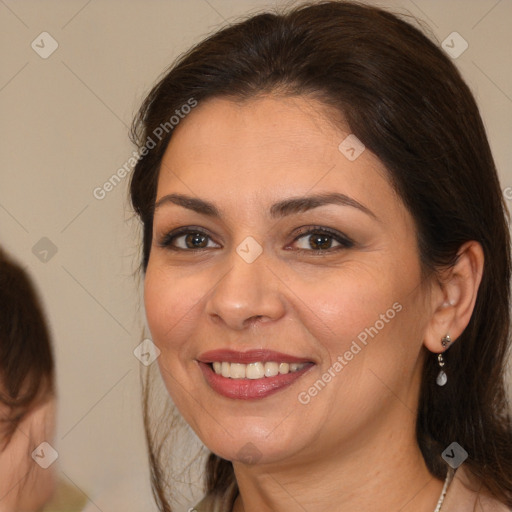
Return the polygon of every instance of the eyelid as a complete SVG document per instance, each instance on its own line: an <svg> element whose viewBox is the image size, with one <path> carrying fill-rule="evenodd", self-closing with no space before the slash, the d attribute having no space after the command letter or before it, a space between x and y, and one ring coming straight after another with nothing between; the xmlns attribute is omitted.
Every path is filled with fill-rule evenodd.
<svg viewBox="0 0 512 512"><path fill-rule="evenodd" d="M304 249L295 249L295 252L302 253L308 253L312 255L325 255L353 247L354 243L350 238L343 234L328 228L318 226L316 227L309 227L304 229L294 237L292 243L296 242L298 239L316 234L321 234L326 235L335 240L340 245L336 247L322 250ZM198 248L194 249L185 249L171 245L171 241L189 234L197 233L204 235L217 244L209 233L201 228L183 227L165 234L158 244L160 247L175 251L184 252L203 252L204 250L211 249L211 247Z"/></svg>
<svg viewBox="0 0 512 512"><path fill-rule="evenodd" d="M298 249L295 251L302 252L306 252L316 254L326 254L334 252L338 250L350 248L354 246L355 242L349 237L343 233L327 227L316 225L311 226L307 226L300 228L293 241L294 242L303 237L315 234L325 234L337 241L341 245L337 247L324 250Z"/></svg>
<svg viewBox="0 0 512 512"><path fill-rule="evenodd" d="M343 233L333 229L321 226L309 226L303 226L295 230L294 237L291 243L283 248L288 251L291 245L301 238L317 234L326 235L338 243L338 246L317 250L300 248L296 249L292 249L294 253L310 255L314 257L328 256L354 247L355 242ZM198 226L183 226L165 234L158 242L159 247L183 254L188 253L197 254L213 249L212 247L186 248L177 247L172 244L176 239L189 234L198 233L207 237L214 243L218 245L209 232L205 229Z"/></svg>
<svg viewBox="0 0 512 512"><path fill-rule="evenodd" d="M340 238L347 242L354 243L348 236L341 232L337 230L328 227L317 225L308 225L295 229L295 238L294 240L308 234L318 233L318 232L331 235L331 236Z"/></svg>
<svg viewBox="0 0 512 512"><path fill-rule="evenodd" d="M197 226L192 225L190 226L183 226L170 231L163 234L158 242L158 245L163 248L179 251L187 252L202 251L207 248L187 249L183 249L176 247L171 244L171 241L173 241L181 236L194 233L205 235L213 241L213 238L210 232L204 228ZM218 243L214 241L214 243Z"/></svg>

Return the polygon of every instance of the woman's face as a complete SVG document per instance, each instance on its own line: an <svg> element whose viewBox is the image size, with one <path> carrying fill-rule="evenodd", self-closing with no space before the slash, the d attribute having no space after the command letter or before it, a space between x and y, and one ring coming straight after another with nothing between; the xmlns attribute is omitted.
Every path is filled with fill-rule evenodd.
<svg viewBox="0 0 512 512"><path fill-rule="evenodd" d="M329 123L321 105L308 98L266 97L239 103L217 98L198 105L176 128L163 160L158 183L153 239L145 281L145 306L152 339L161 351L158 361L166 387L183 416L210 450L228 460L247 462L287 462L332 455L334 450L353 450L374 435L387 435L413 426L419 386L423 337L429 317L428 285L422 284L414 221L388 182L384 167L374 155L359 145L348 132ZM191 232L176 234L183 227Z"/></svg>

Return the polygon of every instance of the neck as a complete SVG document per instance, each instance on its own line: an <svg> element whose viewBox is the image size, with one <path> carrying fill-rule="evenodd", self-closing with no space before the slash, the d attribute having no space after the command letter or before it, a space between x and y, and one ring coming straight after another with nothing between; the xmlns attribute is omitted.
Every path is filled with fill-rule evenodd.
<svg viewBox="0 0 512 512"><path fill-rule="evenodd" d="M250 466L238 463L233 464L240 493L235 503L234 512L286 511L291 512L324 512L333 508L347 512L359 512L366 509L375 512L388 512L395 509L404 512L434 512L444 482L435 478L428 471L414 435L414 422L411 412L401 406L404 412L400 428L379 428L374 428L373 436L369 437L369 431L361 432L358 439L351 437L350 442L334 451L331 445L322 457L317 449L315 458L301 454L286 464L270 464Z"/></svg>

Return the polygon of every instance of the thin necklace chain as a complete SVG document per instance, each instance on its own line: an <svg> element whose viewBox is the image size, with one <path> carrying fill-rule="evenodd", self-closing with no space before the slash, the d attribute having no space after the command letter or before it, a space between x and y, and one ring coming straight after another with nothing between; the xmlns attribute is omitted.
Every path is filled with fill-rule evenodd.
<svg viewBox="0 0 512 512"><path fill-rule="evenodd" d="M441 494L434 512L440 512L450 483L453 475L453 471L451 467L448 470L447 474Z"/></svg>

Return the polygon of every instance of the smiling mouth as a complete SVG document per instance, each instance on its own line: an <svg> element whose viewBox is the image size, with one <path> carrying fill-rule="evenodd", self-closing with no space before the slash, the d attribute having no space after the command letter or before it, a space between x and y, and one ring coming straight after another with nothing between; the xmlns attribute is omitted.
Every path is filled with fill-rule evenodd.
<svg viewBox="0 0 512 512"><path fill-rule="evenodd" d="M230 399L245 400L259 400L286 389L298 380L315 366L313 362L301 363L279 363L271 361L263 362L242 363L216 362L207 363L198 361L199 367L209 387L217 394ZM223 369L226 375L229 369L229 376L225 377L222 373ZM279 372L275 375L270 375L276 371L276 365ZM283 373L279 373L280 365ZM268 375L264 374L267 367ZM217 373L219 366L221 373ZM231 377L232 371L235 377ZM214 364L217 370L214 369Z"/></svg>
<svg viewBox="0 0 512 512"><path fill-rule="evenodd" d="M297 372L306 367L308 363L293 363L269 361L265 362L254 362L247 364L222 361L224 362L215 361L209 365L216 374L226 378L235 379L249 379L254 380L275 377L279 375L284 375Z"/></svg>
<svg viewBox="0 0 512 512"><path fill-rule="evenodd" d="M265 349L256 349L243 352L229 349L222 349L203 353L198 357L197 362L209 388L217 394L230 399L245 400L258 400L286 389L315 367L316 363L308 359Z"/></svg>

